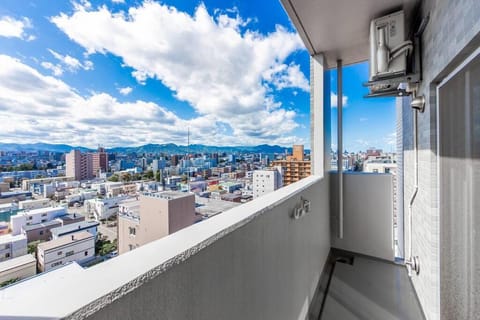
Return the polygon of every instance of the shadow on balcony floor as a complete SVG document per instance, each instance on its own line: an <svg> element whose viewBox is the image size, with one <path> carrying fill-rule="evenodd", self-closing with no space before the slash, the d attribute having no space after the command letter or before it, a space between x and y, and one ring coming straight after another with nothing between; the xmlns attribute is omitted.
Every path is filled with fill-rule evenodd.
<svg viewBox="0 0 480 320"><path fill-rule="evenodd" d="M328 287L327 295L322 298L323 305L320 320L331 320L335 319L350 320L357 319L366 320L425 319L405 267L373 258L332 250L330 268L326 268L327 274L331 274L330 284L326 285L329 280L323 281L323 288Z"/></svg>

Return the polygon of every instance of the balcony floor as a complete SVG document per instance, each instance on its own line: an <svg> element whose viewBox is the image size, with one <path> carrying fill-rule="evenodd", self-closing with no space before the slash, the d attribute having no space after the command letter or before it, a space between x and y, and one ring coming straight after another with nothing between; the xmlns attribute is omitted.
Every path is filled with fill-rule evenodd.
<svg viewBox="0 0 480 320"><path fill-rule="evenodd" d="M397 319L425 319L405 267L373 258L337 252L332 250L333 255L331 272L331 281L324 301L320 319L324 320L337 319L349 320L358 319L380 320ZM339 259L345 261L340 263Z"/></svg>

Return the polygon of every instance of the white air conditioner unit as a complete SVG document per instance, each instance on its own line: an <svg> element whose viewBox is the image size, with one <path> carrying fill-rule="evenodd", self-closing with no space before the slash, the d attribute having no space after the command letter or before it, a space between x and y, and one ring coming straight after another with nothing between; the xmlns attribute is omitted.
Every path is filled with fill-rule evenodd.
<svg viewBox="0 0 480 320"><path fill-rule="evenodd" d="M388 79L405 76L407 73L407 62L408 54L414 49L411 41L405 39L405 20L403 11L399 11L371 21L370 28L370 81L376 81L384 79Z"/></svg>

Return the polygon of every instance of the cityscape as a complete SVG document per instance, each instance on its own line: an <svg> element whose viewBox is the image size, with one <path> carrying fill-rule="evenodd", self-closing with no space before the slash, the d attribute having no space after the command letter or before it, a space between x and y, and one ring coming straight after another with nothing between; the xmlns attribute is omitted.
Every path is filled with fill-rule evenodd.
<svg viewBox="0 0 480 320"><path fill-rule="evenodd" d="M42 151L0 151L0 248L0 286L8 285L27 277L75 262L84 267L89 267L185 228L307 177L311 174L310 152L301 145L294 145L290 148L263 146L264 150L285 150L280 153L255 153L246 151L178 154L154 153L112 152L100 146L97 150L79 148L66 152ZM344 153L343 170L348 171L396 174L396 155L373 148L359 153ZM337 162L336 153L332 151L332 170L336 170Z"/></svg>

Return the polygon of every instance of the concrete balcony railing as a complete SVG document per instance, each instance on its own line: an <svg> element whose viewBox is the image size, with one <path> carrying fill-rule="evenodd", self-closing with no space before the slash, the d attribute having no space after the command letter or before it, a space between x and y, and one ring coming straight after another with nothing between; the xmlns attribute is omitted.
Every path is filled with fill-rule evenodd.
<svg viewBox="0 0 480 320"><path fill-rule="evenodd" d="M338 194L337 173L331 171L330 175L331 191L331 213L332 247L379 258L389 261L394 261L395 256L394 239L394 201L395 197L393 175L387 174L352 172L343 172L343 239L338 238L339 223L337 202Z"/></svg>
<svg viewBox="0 0 480 320"><path fill-rule="evenodd" d="M98 265L85 269L73 264L24 281L0 291L0 317L11 319L33 318L44 319L66 318L123 319L305 319L330 248L330 206L328 178L309 177L250 202ZM305 201L310 201L310 211L294 220L294 210Z"/></svg>

